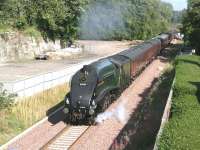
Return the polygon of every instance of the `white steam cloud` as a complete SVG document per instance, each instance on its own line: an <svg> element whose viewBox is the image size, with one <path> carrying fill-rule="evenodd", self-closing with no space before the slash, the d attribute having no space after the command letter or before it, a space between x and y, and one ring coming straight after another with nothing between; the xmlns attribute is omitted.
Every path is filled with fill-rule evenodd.
<svg viewBox="0 0 200 150"><path fill-rule="evenodd" d="M80 21L80 35L81 39L94 39L98 40L103 39L109 39L113 34L113 33L117 34L119 30L125 30L124 15L125 11L127 11L128 6L127 2L123 1L114 2L110 1L105 2L107 1L102 2L100 1L97 1L93 2L89 5L87 10L82 15Z"/></svg>
<svg viewBox="0 0 200 150"><path fill-rule="evenodd" d="M159 71L163 71L165 69L163 67L159 66L158 69Z"/></svg>
<svg viewBox="0 0 200 150"><path fill-rule="evenodd" d="M96 123L100 124L109 119L115 118L116 119L121 123L124 124L127 122L128 116L128 115L125 108L125 105L122 101L117 107L117 108L110 111L107 111L98 115L95 120L96 122Z"/></svg>

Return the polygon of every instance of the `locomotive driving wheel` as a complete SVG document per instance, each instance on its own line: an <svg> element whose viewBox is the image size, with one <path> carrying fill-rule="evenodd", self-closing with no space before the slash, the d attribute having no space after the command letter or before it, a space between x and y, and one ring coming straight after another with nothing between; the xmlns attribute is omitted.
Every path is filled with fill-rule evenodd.
<svg viewBox="0 0 200 150"><path fill-rule="evenodd" d="M105 111L109 106L111 102L111 98L110 94L106 94L103 100L102 111Z"/></svg>
<svg viewBox="0 0 200 150"><path fill-rule="evenodd" d="M112 91L111 96L111 103L119 97L121 93L119 89L118 89L114 91Z"/></svg>
<svg viewBox="0 0 200 150"><path fill-rule="evenodd" d="M98 105L97 108L97 112L100 113L105 111L108 107L111 102L111 97L110 93L108 94L106 94L102 100Z"/></svg>

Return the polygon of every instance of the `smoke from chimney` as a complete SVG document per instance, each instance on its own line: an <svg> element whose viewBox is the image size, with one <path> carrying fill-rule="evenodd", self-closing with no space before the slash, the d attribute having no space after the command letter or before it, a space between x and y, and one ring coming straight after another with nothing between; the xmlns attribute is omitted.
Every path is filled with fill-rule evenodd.
<svg viewBox="0 0 200 150"><path fill-rule="evenodd" d="M117 2L107 1L102 2L100 1L91 2L91 4L89 4L88 9L82 15L80 21L80 38L83 39L89 39L102 40L111 39L113 35L118 36L116 35L123 32L120 31L124 30L123 34L124 33L126 32L124 20L123 18L124 18L125 11L127 11L128 5L127 0L126 2L122 0Z"/></svg>

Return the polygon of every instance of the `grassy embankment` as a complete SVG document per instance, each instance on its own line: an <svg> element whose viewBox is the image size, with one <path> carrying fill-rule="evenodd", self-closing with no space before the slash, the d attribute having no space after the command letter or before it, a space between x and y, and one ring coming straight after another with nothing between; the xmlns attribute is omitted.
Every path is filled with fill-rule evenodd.
<svg viewBox="0 0 200 150"><path fill-rule="evenodd" d="M36 95L29 97L25 98L8 108L1 110L0 111L0 145L4 144L6 142L32 125L40 120L45 117L48 110L57 104L62 101L66 93L69 89L67 85L68 84L64 84L51 89L50 89Z"/></svg>
<svg viewBox="0 0 200 150"><path fill-rule="evenodd" d="M37 27L32 26L28 26L26 27L22 30L17 30L10 26L2 25L0 23L0 34L8 32L19 32L25 35L26 36L30 36L36 38L42 38L42 36L39 30L37 29L35 28Z"/></svg>
<svg viewBox="0 0 200 150"><path fill-rule="evenodd" d="M200 56L181 56L176 59L176 79L172 101L171 117L169 121L166 125L162 134L158 148L162 150L167 150L171 149L176 150L186 149L197 150L200 148Z"/></svg>

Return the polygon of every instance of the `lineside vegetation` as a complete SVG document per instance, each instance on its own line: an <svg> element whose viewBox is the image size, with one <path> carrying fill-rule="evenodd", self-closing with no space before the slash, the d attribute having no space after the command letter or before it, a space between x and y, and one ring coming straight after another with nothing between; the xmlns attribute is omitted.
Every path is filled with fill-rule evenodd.
<svg viewBox="0 0 200 150"><path fill-rule="evenodd" d="M174 94L172 100L171 118L165 127L159 143L159 149L163 150L174 149L172 150L186 149L197 150L200 146L200 138L199 134L200 128L199 124L200 124L200 56L181 56L176 59L176 80L174 90Z"/></svg>
<svg viewBox="0 0 200 150"><path fill-rule="evenodd" d="M47 90L43 92L27 98L20 99L15 103L11 103L14 101L8 101L8 104L4 105L3 104L4 108L0 107L0 145L4 144L5 143L35 123L42 119L47 115L48 115L48 110L56 105L61 102L62 102L66 93L69 89L67 84L64 84L48 90ZM10 96L4 94L5 95L1 97L0 98L1 101L1 98L4 97L4 99L10 99ZM1 95L3 94L1 93L0 94Z"/></svg>
<svg viewBox="0 0 200 150"><path fill-rule="evenodd" d="M185 36L184 37L185 43L190 46L191 46L196 49L196 54L199 55L200 55L200 10L200 1L198 0L188 0L188 8L186 12L182 21L183 26L182 29L181 29Z"/></svg>
<svg viewBox="0 0 200 150"><path fill-rule="evenodd" d="M45 0L0 0L0 31L9 31L9 27L15 30L22 31L27 30L34 35L38 35L37 29L45 39L52 39L50 40L60 39L61 44L64 48L67 44L67 41L74 40L78 38L91 39L102 39L111 40L116 39L120 40L125 39L145 39L166 31L170 25L173 11L171 5L160 0L108 0ZM35 29L36 34L32 33Z"/></svg>

